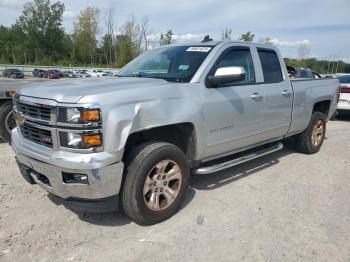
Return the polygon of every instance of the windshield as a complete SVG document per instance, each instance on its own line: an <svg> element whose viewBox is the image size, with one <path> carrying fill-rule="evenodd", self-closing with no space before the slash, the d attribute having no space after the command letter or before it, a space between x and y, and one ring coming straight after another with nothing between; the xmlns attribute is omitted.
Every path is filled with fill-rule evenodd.
<svg viewBox="0 0 350 262"><path fill-rule="evenodd" d="M118 74L119 77L134 77L157 78L173 82L189 82L211 50L212 50L213 46L176 46L174 47L166 47L153 50L146 53L140 56L123 68Z"/></svg>

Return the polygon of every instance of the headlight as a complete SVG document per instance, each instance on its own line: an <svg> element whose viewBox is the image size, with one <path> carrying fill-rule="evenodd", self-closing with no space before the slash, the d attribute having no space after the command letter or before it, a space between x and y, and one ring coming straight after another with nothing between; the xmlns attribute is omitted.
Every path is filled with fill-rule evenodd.
<svg viewBox="0 0 350 262"><path fill-rule="evenodd" d="M102 138L101 133L93 133L85 134L66 132L60 132L60 141L61 147L69 148L74 149L83 149L100 148L102 145Z"/></svg>
<svg viewBox="0 0 350 262"><path fill-rule="evenodd" d="M101 120L100 109L95 109L75 108L60 108L59 115L59 122L63 123L80 124L84 124L94 122L94 123L102 121Z"/></svg>

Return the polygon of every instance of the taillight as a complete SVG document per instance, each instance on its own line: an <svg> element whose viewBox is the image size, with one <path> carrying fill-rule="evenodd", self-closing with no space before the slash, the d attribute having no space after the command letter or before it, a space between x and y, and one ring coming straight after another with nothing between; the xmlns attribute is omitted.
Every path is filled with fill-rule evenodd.
<svg viewBox="0 0 350 262"><path fill-rule="evenodd" d="M340 93L350 93L350 87L344 86L340 86Z"/></svg>

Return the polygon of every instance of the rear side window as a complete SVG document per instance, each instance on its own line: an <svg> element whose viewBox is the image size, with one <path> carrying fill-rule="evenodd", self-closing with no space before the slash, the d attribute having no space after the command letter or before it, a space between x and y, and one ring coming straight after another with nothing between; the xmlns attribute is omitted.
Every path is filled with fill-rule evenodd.
<svg viewBox="0 0 350 262"><path fill-rule="evenodd" d="M239 82L235 82L234 85L238 85L253 84L256 82L255 79L255 75L253 63L251 55L250 50L249 48L233 48L223 54L219 59L216 64L217 64L216 68L227 67L237 66L242 67L245 69L246 75L245 80Z"/></svg>
<svg viewBox="0 0 350 262"><path fill-rule="evenodd" d="M261 63L264 76L264 82L267 83L275 83L283 81L283 76L280 63L277 54L272 50L262 49L258 49L258 53L260 58Z"/></svg>

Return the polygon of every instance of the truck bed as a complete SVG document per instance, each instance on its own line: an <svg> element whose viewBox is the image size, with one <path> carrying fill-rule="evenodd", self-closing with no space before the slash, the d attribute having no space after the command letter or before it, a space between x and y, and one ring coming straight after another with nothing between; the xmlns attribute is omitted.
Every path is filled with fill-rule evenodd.
<svg viewBox="0 0 350 262"><path fill-rule="evenodd" d="M294 93L292 116L292 120L290 128L288 133L290 134L297 133L305 129L309 122L313 107L317 102L322 101L329 100L331 104L330 107L330 111L327 117L330 118L337 108L337 99L339 87L339 81L336 79L301 79L291 79L291 83Z"/></svg>

